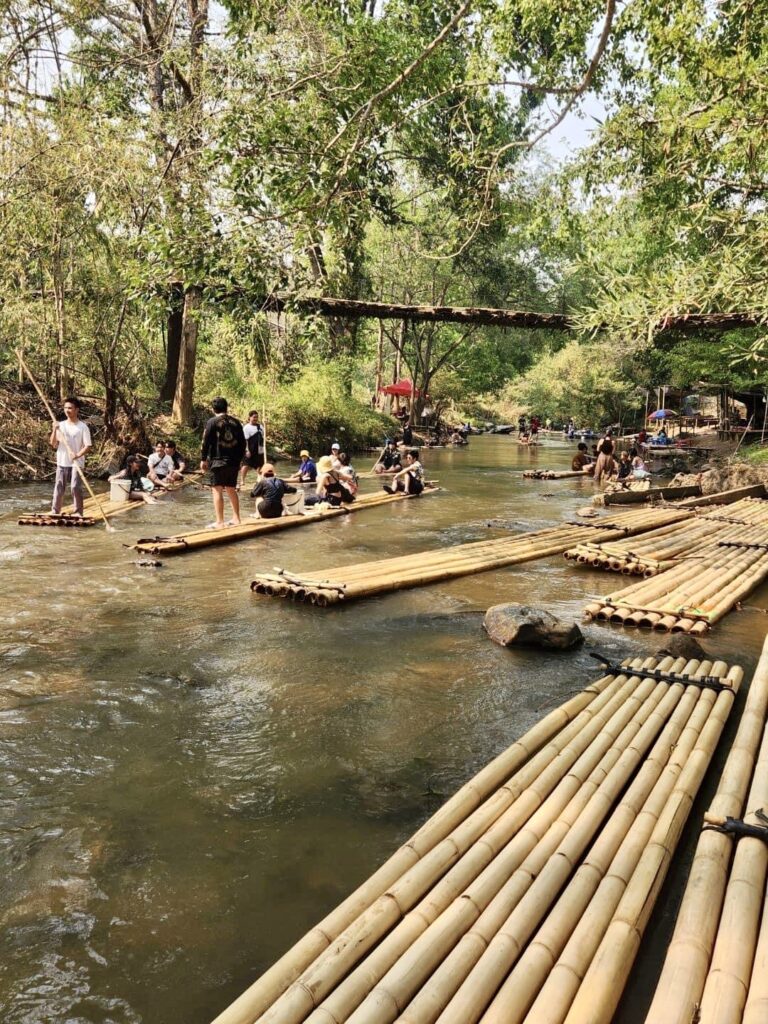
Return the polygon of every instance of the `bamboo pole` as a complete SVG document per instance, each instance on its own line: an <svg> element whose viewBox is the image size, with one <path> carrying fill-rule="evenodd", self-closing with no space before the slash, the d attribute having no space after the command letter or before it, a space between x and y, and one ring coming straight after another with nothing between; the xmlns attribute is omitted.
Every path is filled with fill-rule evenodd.
<svg viewBox="0 0 768 1024"><path fill-rule="evenodd" d="M734 689L718 693L711 715L703 730L694 755L687 764L664 812L660 818L630 880L565 1019L568 1024L609 1024L617 1005L633 963L647 922L666 875L667 870L692 804L721 734L741 681L741 671L733 668L728 675Z"/></svg>
<svg viewBox="0 0 768 1024"><path fill-rule="evenodd" d="M551 712L471 779L370 877L269 969L229 1007L216 1018L215 1024L252 1024L325 949L394 882L444 840L468 817L490 799L502 784L543 750L545 758L554 756L553 742L559 735L561 744L585 726L592 714L619 692L626 677L605 675ZM654 659L627 661L628 669L648 667Z"/></svg>
<svg viewBox="0 0 768 1024"><path fill-rule="evenodd" d="M744 837L737 843L722 909L717 937L700 1008L700 1024L741 1024L751 977L766 890L766 877L768 870L768 844L756 838ZM768 730L764 730L761 747L755 768L743 818L749 824L761 824L753 812L768 806Z"/></svg>

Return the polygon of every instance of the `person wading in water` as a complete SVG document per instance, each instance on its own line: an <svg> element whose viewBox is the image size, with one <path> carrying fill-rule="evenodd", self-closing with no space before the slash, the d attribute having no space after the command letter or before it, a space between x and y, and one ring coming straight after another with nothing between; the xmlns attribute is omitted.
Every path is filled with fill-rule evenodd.
<svg viewBox="0 0 768 1024"><path fill-rule="evenodd" d="M238 419L228 414L228 404L225 398L217 396L210 405L215 415L206 423L202 443L200 469L204 472L210 471L215 520L210 528L221 528L225 526L224 515L224 492L228 497L233 510L230 525L240 525L239 497L237 491L238 473L246 448L246 443L242 425Z"/></svg>

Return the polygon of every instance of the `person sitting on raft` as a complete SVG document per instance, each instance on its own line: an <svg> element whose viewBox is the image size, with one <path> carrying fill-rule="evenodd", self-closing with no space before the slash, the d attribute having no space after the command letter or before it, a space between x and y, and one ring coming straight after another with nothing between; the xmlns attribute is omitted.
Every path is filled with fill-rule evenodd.
<svg viewBox="0 0 768 1024"><path fill-rule="evenodd" d="M395 440L387 438L385 442L385 447L378 461L374 467L374 473L379 474L388 474L398 472L402 467L401 456Z"/></svg>
<svg viewBox="0 0 768 1024"><path fill-rule="evenodd" d="M630 459L628 451L622 451L620 457L617 470L617 480L620 481L627 480L630 476L632 472L632 463Z"/></svg>
<svg viewBox="0 0 768 1024"><path fill-rule="evenodd" d="M632 460L632 474L635 479L644 480L650 478L651 474L647 466L642 457L637 452Z"/></svg>
<svg viewBox="0 0 768 1024"><path fill-rule="evenodd" d="M128 500L143 501L147 503L157 503L157 499L150 493L153 483L142 476L140 459L136 456L129 456L125 467L117 473L109 477L109 480L130 480L130 489L128 495Z"/></svg>
<svg viewBox="0 0 768 1024"><path fill-rule="evenodd" d="M332 463L332 468L337 471L342 467L339 458L341 450L340 444L338 442L334 442L331 446L331 451L329 457Z"/></svg>
<svg viewBox="0 0 768 1024"><path fill-rule="evenodd" d="M356 495L359 487L358 477L350 461L349 456L344 452L339 453L339 460L341 467L338 472L341 479L352 495Z"/></svg>
<svg viewBox="0 0 768 1024"><path fill-rule="evenodd" d="M316 463L311 458L308 450L304 449L300 453L301 462L298 471L286 479L293 482L310 483L316 483L318 472Z"/></svg>
<svg viewBox="0 0 768 1024"><path fill-rule="evenodd" d="M582 442L577 445L577 452L572 459L571 470L575 472L581 472L588 473L592 472L593 464L588 453L588 449L586 444Z"/></svg>
<svg viewBox="0 0 768 1024"><path fill-rule="evenodd" d="M251 492L251 497L257 499L256 509L257 517L264 519L280 518L284 513L283 498L286 493L296 494L298 489L283 480L275 476L274 466L268 462L260 466L261 474L259 482L255 484Z"/></svg>
<svg viewBox="0 0 768 1024"><path fill-rule="evenodd" d="M177 479L181 479L186 469L186 460L178 450L176 444L172 439L165 442L165 456L170 459L173 464L174 470L177 476Z"/></svg>
<svg viewBox="0 0 768 1024"><path fill-rule="evenodd" d="M383 489L391 494L401 491L407 494L414 495L420 494L424 488L424 469L419 460L419 452L415 449L406 453L406 467L394 475L391 486L384 484Z"/></svg>
<svg viewBox="0 0 768 1024"><path fill-rule="evenodd" d="M309 506L324 502L334 507L353 502L355 497L348 485L348 481L344 480L338 470L334 469L332 460L330 456L324 456L319 459L317 466L318 473L316 494L308 496L305 500L305 505Z"/></svg>
<svg viewBox="0 0 768 1024"><path fill-rule="evenodd" d="M176 472L170 457L166 455L165 444L162 440L155 444L155 449L148 459L148 476L154 485L163 488L175 480L181 480L181 474Z"/></svg>

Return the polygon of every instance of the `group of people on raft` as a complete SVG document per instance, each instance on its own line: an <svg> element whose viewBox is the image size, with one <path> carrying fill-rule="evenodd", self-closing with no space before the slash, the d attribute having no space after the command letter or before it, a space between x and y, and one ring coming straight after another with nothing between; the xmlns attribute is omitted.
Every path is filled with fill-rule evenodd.
<svg viewBox="0 0 768 1024"><path fill-rule="evenodd" d="M590 453L586 443L582 442L577 445L577 451L572 460L571 469L592 476L596 483L616 481L646 480L651 475L643 458L636 447L623 451L616 458L616 444L612 435L612 431L608 429L598 443L593 445Z"/></svg>
<svg viewBox="0 0 768 1024"><path fill-rule="evenodd" d="M348 456L337 441L331 445L330 452L315 461L306 448L301 451L298 471L283 479L276 475L274 466L267 461L263 426L257 410L250 410L245 424L229 413L226 398L216 398L212 403L213 416L206 423L202 438L200 468L210 476L215 518L212 528L241 524L240 495L250 470L254 470L258 478L250 493L256 502L254 515L258 518L278 518L288 511L301 511L305 505L336 507L353 502L358 492L359 480ZM157 501L156 495L182 479L187 464L172 441L159 441L148 460L139 455L129 456L124 468L110 480L130 480L129 500ZM412 495L420 493L424 486L424 472L417 449L409 449L403 457L395 440L387 439L384 449L372 471L377 475L388 475L392 480L383 488L390 493L402 492ZM231 506L231 518L228 525L224 518L224 497L226 493ZM295 485L314 485L315 493L306 493Z"/></svg>

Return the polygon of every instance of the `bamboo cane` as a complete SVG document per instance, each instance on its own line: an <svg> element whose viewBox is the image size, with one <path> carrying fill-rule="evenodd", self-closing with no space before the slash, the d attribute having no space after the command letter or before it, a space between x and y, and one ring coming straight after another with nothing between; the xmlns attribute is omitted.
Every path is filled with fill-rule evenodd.
<svg viewBox="0 0 768 1024"><path fill-rule="evenodd" d="M559 734L561 744L585 726L592 714L615 696L626 677L606 675L551 712L471 779L366 881L315 927L217 1018L215 1024L250 1024L273 1003L317 956L394 882L432 850L497 791L498 787L541 751L550 759L553 755L552 743ZM627 663L632 668L650 667L654 659L637 659Z"/></svg>
<svg viewBox="0 0 768 1024"><path fill-rule="evenodd" d="M700 1024L741 1024L751 977L765 895L768 866L768 844L754 838L744 837L737 843L722 909L717 937L700 1008ZM751 824L761 824L753 812L768 806L768 730L765 729L746 805L745 821Z"/></svg>
<svg viewBox="0 0 768 1024"><path fill-rule="evenodd" d="M274 1021L284 1024L301 1021L365 953L487 829L499 816L517 801L521 801L524 821L556 783L562 772L576 760L635 687L631 676L617 676L602 693L531 758L487 803L471 814L445 839L438 843L392 885L355 920L273 1004L263 1017L263 1024Z"/></svg>
<svg viewBox="0 0 768 1024"><path fill-rule="evenodd" d="M96 497L83 471L75 458L74 453L65 436L62 432L61 437L72 462L74 469L92 498L97 504L107 532L114 533L115 529L109 522L100 505L96 501ZM24 360L21 350L17 348L16 353L20 365L26 374L46 409L54 426L58 426L58 422L51 407Z"/></svg>
<svg viewBox="0 0 768 1024"><path fill-rule="evenodd" d="M743 1016L742 1024L763 1024L768 1016L768 908L764 894L763 901L762 922L756 948L752 974Z"/></svg>
<svg viewBox="0 0 768 1024"><path fill-rule="evenodd" d="M327 1019L346 1019L373 984L387 972L386 984L399 992L396 1001L400 1004L404 985L413 986L417 968L421 971L438 956L443 945L462 931L483 900L487 902L512 871L534 847L553 851L561 834L563 819L578 814L605 775L617 761L623 744L640 729L642 722L650 713L650 705L644 706L643 698L653 687L645 682L620 706L564 777L556 761L548 769L549 776L562 779L520 830L519 810L513 806L485 834L482 839L403 920L362 965L347 978L320 1006L322 1012L308 1017L308 1024ZM469 899L462 895L462 889L471 882L473 895ZM372 994L367 1006L381 1003L380 994ZM478 886L486 893L482 898L476 890ZM536 785L540 787L546 775ZM488 866L495 854L493 866Z"/></svg>
<svg viewBox="0 0 768 1024"><path fill-rule="evenodd" d="M731 837L709 830L700 836L673 934L653 1000L645 1024L689 1024L701 999L720 913L733 842ZM768 638L766 638L747 696L737 732L722 773L716 794L710 808L710 814L719 817L738 817L742 814L749 784L768 713Z"/></svg>
<svg viewBox="0 0 768 1024"><path fill-rule="evenodd" d="M732 669L730 674L733 690L718 693L711 715L702 731L695 756L686 765L668 805L657 824L587 971L566 1018L567 1024L609 1024L623 990L649 916L659 892L694 798L713 754L741 681L741 671Z"/></svg>

